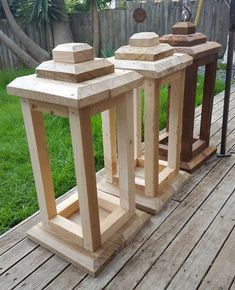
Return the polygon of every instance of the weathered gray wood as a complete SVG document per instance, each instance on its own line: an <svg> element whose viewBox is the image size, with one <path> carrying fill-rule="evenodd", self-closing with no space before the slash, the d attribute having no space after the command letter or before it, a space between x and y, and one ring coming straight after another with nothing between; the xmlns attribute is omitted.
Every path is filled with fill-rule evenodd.
<svg viewBox="0 0 235 290"><path fill-rule="evenodd" d="M68 262L67 262L59 257L54 255L48 260L40 267L28 277L19 284L15 289L32 289L36 290L36 289L40 290L45 287L49 283L67 266L68 266ZM56 288L59 289L63 289L61 288Z"/></svg>
<svg viewBox="0 0 235 290"><path fill-rule="evenodd" d="M0 283L0 289L10 289L16 286L17 285L25 278L41 265L45 263L53 254L40 246L36 249L29 255L27 256L14 266L9 269L1 276Z"/></svg>
<svg viewBox="0 0 235 290"><path fill-rule="evenodd" d="M6 271L13 265L30 253L32 251L38 247L38 245L32 241L28 239L25 239L20 242L14 247L9 251L5 252L4 254L0 256L0 275Z"/></svg>
<svg viewBox="0 0 235 290"><path fill-rule="evenodd" d="M178 205L178 203L174 203L173 204L171 200L166 206L163 211L160 212L159 215L153 216L151 217L150 221L142 230L138 235L133 243L130 244L124 249L120 253L100 274L96 279L89 276L78 285L77 289L83 288L88 289L100 289L104 287L116 274L127 262L132 256L135 253L139 250L144 243L157 229L165 220L175 209ZM128 289L127 287L123 289Z"/></svg>
<svg viewBox="0 0 235 290"><path fill-rule="evenodd" d="M209 268L214 259L225 241L235 225L234 215L235 209L235 195L234 193L227 202L222 210L218 214L216 218L213 222L200 241L193 251L187 259L168 287L168 289L196 289L200 283L204 275ZM223 265L221 265L221 270L225 270Z"/></svg>
<svg viewBox="0 0 235 290"><path fill-rule="evenodd" d="M138 286L137 289L153 289L156 284L159 290L163 289L167 286L189 254L194 248L212 222L231 195L235 188L235 170L234 166L231 170L212 193L201 207L197 211L188 223L178 235L167 249L153 265L150 270ZM191 285L189 284L185 289L190 289ZM183 289L179 287L178 289ZM233 184L233 186L229 185Z"/></svg>
<svg viewBox="0 0 235 290"><path fill-rule="evenodd" d="M213 168L213 169L203 180L177 208L170 216L148 240L143 246L140 251L135 254L128 262L125 266L109 284L108 283L107 289L123 288L130 289L136 286L153 264L185 225L189 219L193 216L197 209L220 183L222 179L233 166L235 161L231 158L224 159L219 165ZM132 273L131 275L127 275L126 273Z"/></svg>
<svg viewBox="0 0 235 290"><path fill-rule="evenodd" d="M201 290L207 290L212 289L216 290L224 289L228 289L232 282L234 274L234 269L235 253L234 249L235 241L235 230L233 230L222 249L218 256L216 258L211 267L209 271L204 278L202 283L199 288ZM221 267L223 267L223 271L221 271Z"/></svg>
<svg viewBox="0 0 235 290"><path fill-rule="evenodd" d="M74 289L76 286L87 274L82 271L78 268L72 265L69 265L69 266L65 268L63 272L52 281L45 289L47 290L64 289L68 290L69 289ZM35 274L37 273L36 271Z"/></svg>
<svg viewBox="0 0 235 290"><path fill-rule="evenodd" d="M172 25L181 20L182 6L182 0L175 2L171 0L164 0L157 4L152 1L147 1L141 4L137 1L126 1L126 9L118 9L104 10L99 12L100 28L100 51L106 55L111 53L116 49L126 44L130 36L135 33L145 31L152 31L161 35L171 33L171 29ZM222 44L221 56L225 53L227 42L228 17L229 11L224 1L210 0L204 4L198 28L198 31L206 34L209 40L217 41ZM72 14L70 18L70 24L75 42L84 42L92 44L92 18L91 13L85 12ZM27 34L38 44L42 47L50 51L53 45L51 42L51 36L52 32L49 26L44 25L40 26L31 24L26 29ZM21 65L17 58L6 48L4 44L0 44L0 68L14 67ZM133 18L133 11L140 6L146 10L147 18L141 23L137 23ZM6 20L0 20L0 27L9 37L13 39L19 44L19 40L15 37ZM193 15L195 17L197 5L193 5Z"/></svg>

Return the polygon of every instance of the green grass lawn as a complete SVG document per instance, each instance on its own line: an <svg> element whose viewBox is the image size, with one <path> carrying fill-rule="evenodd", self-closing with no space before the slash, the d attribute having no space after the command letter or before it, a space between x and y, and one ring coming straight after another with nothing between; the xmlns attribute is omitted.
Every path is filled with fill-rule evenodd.
<svg viewBox="0 0 235 290"><path fill-rule="evenodd" d="M32 71L25 69L17 71L0 71L0 235L38 210L38 207L29 154L21 111L19 100L17 97L8 96L6 92L6 85L17 77L32 73ZM74 167L72 155L71 140L69 132L68 119L45 115L45 121L46 125L49 150L51 158L51 164L56 196L57 197L63 194L75 185ZM101 119L99 115L93 117L92 124L96 170L103 168L103 155L101 125ZM161 101L161 110L160 127L164 129L166 122L166 110L167 104L166 100L167 92L167 88L163 88L161 92L162 96ZM197 97L196 105L200 105L202 97L203 77L199 76L198 80ZM219 81L216 85L216 94L222 91L225 88L223 82Z"/></svg>

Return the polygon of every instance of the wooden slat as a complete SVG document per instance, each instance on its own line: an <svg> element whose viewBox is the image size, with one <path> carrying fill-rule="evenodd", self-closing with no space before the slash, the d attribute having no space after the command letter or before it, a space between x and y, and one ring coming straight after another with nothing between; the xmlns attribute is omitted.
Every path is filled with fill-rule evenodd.
<svg viewBox="0 0 235 290"><path fill-rule="evenodd" d="M234 165L234 161L230 158L221 162L219 166L215 166L214 168L206 177L177 208L164 224L162 224L156 233L152 235L150 239L145 243L141 250L131 258L125 266L108 285L107 289L114 289L117 287L128 289L136 286L138 282L142 279L151 266L158 258L188 221L193 216L197 209L220 183L222 179ZM126 273L132 273L132 275L126 275Z"/></svg>
<svg viewBox="0 0 235 290"><path fill-rule="evenodd" d="M134 214L135 210L135 204L134 181L134 155L133 144L134 140L133 125L133 99L132 92L128 92L125 96L122 103L117 105L116 109L117 113L117 132L118 154L119 176L120 202L120 206L125 209L129 211L130 215Z"/></svg>
<svg viewBox="0 0 235 290"><path fill-rule="evenodd" d="M224 207L218 215L193 251L182 266L180 270L176 275L170 284L168 289L172 289L181 288L183 284L184 289L187 289L188 287L195 288L199 285L204 275L209 268L218 253L235 225L234 219L235 205L235 195L233 194ZM221 265L222 269L224 270L224 265Z"/></svg>
<svg viewBox="0 0 235 290"><path fill-rule="evenodd" d="M145 145L145 168L145 195L151 197L155 197L158 193L158 155L159 133L159 121L160 99L160 84L158 80L150 79L145 79L144 84L144 88L145 96L144 100L145 104L144 109L144 139L146 140Z"/></svg>
<svg viewBox="0 0 235 290"><path fill-rule="evenodd" d="M199 288L200 290L205 289L228 289L231 284L233 280L234 273L234 269L235 253L234 249L235 241L235 230L234 228L232 232L229 236L225 244L219 253L209 271L203 279L202 283Z"/></svg>
<svg viewBox="0 0 235 290"><path fill-rule="evenodd" d="M17 285L24 279L32 273L40 266L44 264L49 258L53 256L53 254L47 250L40 246L29 255L27 256L18 263L9 269L1 276L0 283L0 289L10 289Z"/></svg>
<svg viewBox="0 0 235 290"><path fill-rule="evenodd" d="M182 125L183 101L185 78L185 70L183 70L178 73L178 77L171 83L170 97L169 118L169 127L168 150L168 167L175 169L178 171L180 166L181 138L182 132Z"/></svg>
<svg viewBox="0 0 235 290"><path fill-rule="evenodd" d="M15 289L34 289L34 290L38 289L38 290L43 288L44 287L49 283L62 271L69 265L69 263L59 257L55 255L48 260L43 264L34 272L28 277L24 280L18 285L17 285ZM77 271L79 275L79 270L77 270Z"/></svg>
<svg viewBox="0 0 235 290"><path fill-rule="evenodd" d="M59 215L58 215L51 219L49 224L52 231L63 239L67 240L70 242L80 246L84 246L82 229L81 225L69 220L69 219L63 217Z"/></svg>
<svg viewBox="0 0 235 290"><path fill-rule="evenodd" d="M22 108L28 143L35 182L36 187L39 206L41 215L41 219L44 226L48 227L49 219L53 218L56 214L56 207L54 193L53 183L51 175L49 158L48 153L46 142L46 138L43 119L42 112L32 111L29 101L23 99L21 102Z"/></svg>
<svg viewBox="0 0 235 290"><path fill-rule="evenodd" d="M142 116L142 106L141 91L141 87L134 89L134 157L135 159L141 156L141 150L142 138L141 134Z"/></svg>
<svg viewBox="0 0 235 290"><path fill-rule="evenodd" d="M113 180L113 176L117 173L117 147L116 142L117 144L116 135L116 109L113 107L101 113L102 117L102 123L103 145L104 159L105 177L106 181L111 182L111 184Z"/></svg>
<svg viewBox="0 0 235 290"><path fill-rule="evenodd" d="M98 202L96 185L95 170L92 141L91 128L91 121L89 113L85 109L80 111L70 108L69 111L69 117L71 134L73 149L75 168L77 182L79 194L81 222L83 235L84 247L93 252L101 246L100 225L98 207Z"/></svg>
<svg viewBox="0 0 235 290"><path fill-rule="evenodd" d="M220 210L224 211L223 207L235 189L235 168L233 167L232 169L219 184L218 188L214 190L202 206L197 211L188 223L177 236L177 237L166 250L152 266L151 269L138 286L139 289L150 289L154 288L154 285L158 285L158 289L164 289L170 283L172 278L177 272L181 265L197 244ZM178 285L171 289L191 289L191 285L190 284L186 287ZM234 186L228 186L233 182ZM184 278L182 283L186 283ZM165 272L165 276L161 274ZM194 264L193 260L191 264Z"/></svg>
<svg viewBox="0 0 235 290"><path fill-rule="evenodd" d="M119 207L104 219L101 223L101 235L102 243L104 243L106 241L115 233L126 223L127 223L130 217L129 216L129 211Z"/></svg>
<svg viewBox="0 0 235 290"><path fill-rule="evenodd" d="M73 289L87 274L78 268L70 264L68 267L65 267L64 271L56 273L60 274L55 277L48 276L51 277L51 282L45 289L49 290L60 289ZM37 273L36 271L35 274Z"/></svg>

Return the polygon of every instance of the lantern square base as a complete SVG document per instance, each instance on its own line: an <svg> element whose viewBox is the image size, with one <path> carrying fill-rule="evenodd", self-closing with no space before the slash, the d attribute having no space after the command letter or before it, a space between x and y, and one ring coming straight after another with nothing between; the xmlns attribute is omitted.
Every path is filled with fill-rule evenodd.
<svg viewBox="0 0 235 290"><path fill-rule="evenodd" d="M209 146L203 150L190 161L188 162L181 161L180 163L180 167L182 170L187 172L191 174L192 173L197 169L204 163L214 155L216 154L217 150L217 148L213 146Z"/></svg>
<svg viewBox="0 0 235 290"><path fill-rule="evenodd" d="M154 197L150 197L145 195L144 191L145 187L144 182L145 184L144 177L144 167L136 167L135 172L135 176L136 190L135 194L136 198L136 207L141 210L143 210L149 213L155 214L159 212L164 206L167 202L181 187L190 177L190 176L187 172L181 171L177 173L172 172L164 179L166 180L159 184L159 190L158 194ZM115 196L119 196L118 186L114 184L118 182L118 176L115 176L113 182L113 183L105 181L105 178L97 184L98 189L113 195ZM159 167L160 175L165 170L169 169L163 165L164 161L160 161ZM143 158L141 162L139 159L139 164L142 164Z"/></svg>
<svg viewBox="0 0 235 290"><path fill-rule="evenodd" d="M132 241L135 236L145 224L149 220L150 216L143 212L136 210L136 212L120 229L116 229L112 236L107 239L97 251L93 252L87 250L83 247L76 244L73 240L64 238L58 233L46 228L40 223L33 227L27 232L27 236L32 240L69 262L83 270L92 276L96 276L115 255L123 248ZM105 193L101 193L102 198L107 196L107 201L110 202L110 196ZM78 221L79 217L76 218Z"/></svg>

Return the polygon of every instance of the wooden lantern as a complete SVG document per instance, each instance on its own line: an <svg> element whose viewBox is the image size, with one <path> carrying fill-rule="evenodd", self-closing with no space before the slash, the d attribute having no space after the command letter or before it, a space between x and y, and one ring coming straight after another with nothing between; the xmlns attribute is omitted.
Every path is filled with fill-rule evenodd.
<svg viewBox="0 0 235 290"><path fill-rule="evenodd" d="M159 44L159 38L157 34L153 33L137 33L132 36L129 41L129 45L120 48L116 51L115 57L108 59L114 64L116 68L134 70L140 73L144 76L144 92L145 96L144 101L144 137L145 141L143 154L141 147L141 97L140 93L141 87L135 90L134 105L134 114L135 154L134 158L135 168L136 200L137 207L153 213L156 213L165 203L179 188L189 176L188 174L179 170L182 114L182 102L184 82L185 68L192 63L192 58L185 54L174 54L173 49L169 44ZM99 188L105 191L112 191L113 195L118 195L114 185L118 184L120 177L120 169L117 165L117 154L115 130L115 112L111 110L102 114L105 126L103 130L105 152L105 164L106 172L105 181L98 183ZM159 160L158 146L159 142L160 89L162 85L168 85L171 84L171 90L172 106L170 107L169 152L167 162Z"/></svg>
<svg viewBox="0 0 235 290"><path fill-rule="evenodd" d="M23 114L30 152L36 187L41 217L41 222L28 231L28 236L33 240L86 271L95 276L115 253L126 245L145 223L149 216L145 213L135 210L134 177L133 157L134 153L132 124L133 120L132 115L133 89L142 83L142 76L135 72L115 70L113 65L106 59L94 59L94 49L86 44L72 43L57 46L53 51L53 60L42 63L36 70L37 75L23 77L15 79L8 87L8 92L21 98ZM56 206L55 198L45 135L42 112L45 112L69 118L77 184L73 191L63 202ZM117 117L117 142L119 150L118 163L120 170L118 191L120 199L97 189L91 129L91 115L116 107Z"/></svg>
<svg viewBox="0 0 235 290"><path fill-rule="evenodd" d="M214 93L218 52L221 46L221 45L215 42L207 42L207 37L201 33L196 33L196 28L194 24L190 22L178 22L173 27L173 34L163 36L159 39L161 43L167 43L174 46L175 52L182 53L186 53L193 57L193 61L192 65L186 68L184 95L183 117L182 134L181 163L180 168L190 173L195 170L216 152L216 147L209 146L211 121ZM200 132L199 138L194 136L194 128L195 106L197 79L198 69L201 66L205 66L205 76L202 109ZM160 146L160 153L163 158L167 156L168 152L168 135L166 134L164 138L162 138Z"/></svg>

